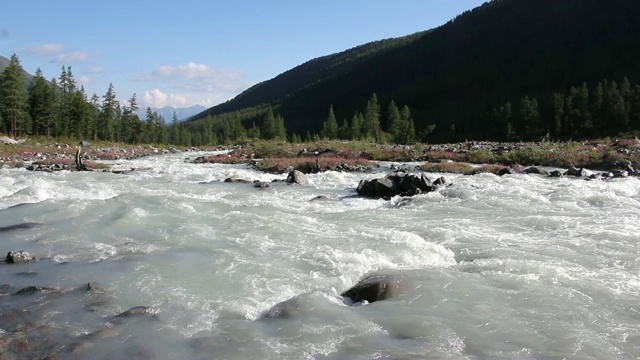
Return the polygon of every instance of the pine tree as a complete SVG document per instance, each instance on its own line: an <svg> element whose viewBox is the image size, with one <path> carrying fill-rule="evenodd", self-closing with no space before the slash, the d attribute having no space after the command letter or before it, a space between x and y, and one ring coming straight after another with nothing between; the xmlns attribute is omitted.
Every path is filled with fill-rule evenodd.
<svg viewBox="0 0 640 360"><path fill-rule="evenodd" d="M101 110L100 98L95 92L90 99L91 121L91 130L90 128L87 134L88 138L95 140L94 141L98 139L98 122L100 118Z"/></svg>
<svg viewBox="0 0 640 360"><path fill-rule="evenodd" d="M340 139L345 140L350 139L350 130L349 125L346 118L344 118L341 126L339 130L339 135Z"/></svg>
<svg viewBox="0 0 640 360"><path fill-rule="evenodd" d="M51 87L47 81L43 76L40 67L36 71L34 78L28 89L28 93L29 113L32 120L32 133L35 135L43 135L50 136L49 132L52 121L53 122L55 101L53 92Z"/></svg>
<svg viewBox="0 0 640 360"><path fill-rule="evenodd" d="M360 112L356 112L353 116L351 121L351 125L350 127L351 131L350 138L353 140L361 140L363 137L363 132L362 128L363 124L363 116Z"/></svg>
<svg viewBox="0 0 640 360"><path fill-rule="evenodd" d="M367 102L364 114L364 118L362 128L362 134L365 139L369 139L379 143L381 138L380 119L380 107L376 93L373 93L369 101Z"/></svg>
<svg viewBox="0 0 640 360"><path fill-rule="evenodd" d="M87 101L86 95L83 88L77 90L72 94L69 115L72 120L73 127L69 132L81 140L87 139L91 132L90 127L90 123L92 120L91 106Z"/></svg>
<svg viewBox="0 0 640 360"><path fill-rule="evenodd" d="M565 120L564 103L564 95L559 93L554 93L553 102L553 122L551 132L553 138L557 139L564 135L563 132L563 124Z"/></svg>
<svg viewBox="0 0 640 360"><path fill-rule="evenodd" d="M277 125L276 122L276 118L273 112L271 105L269 105L266 113L264 119L262 127L260 132L263 139L268 140L275 139L277 130L276 129Z"/></svg>
<svg viewBox="0 0 640 360"><path fill-rule="evenodd" d="M521 113L523 125L523 136L529 140L534 138L537 134L539 129L540 117L537 100L535 98L531 99L526 95L521 101Z"/></svg>
<svg viewBox="0 0 640 360"><path fill-rule="evenodd" d="M13 54L8 65L0 75L0 115L6 124L5 127L8 131L10 136L14 137L28 134L31 131L30 126L30 118L28 112L28 94L25 88L23 73L24 71L20 64L19 59L16 54Z"/></svg>
<svg viewBox="0 0 640 360"><path fill-rule="evenodd" d="M401 134L400 140L399 144L411 144L415 143L415 129L414 124L409 107L405 105L402 110L401 115L401 120L400 124L402 127L400 130L399 134Z"/></svg>
<svg viewBox="0 0 640 360"><path fill-rule="evenodd" d="M323 124L322 136L327 139L338 139L338 126L333 109L333 105L330 105L329 113L327 118Z"/></svg>
<svg viewBox="0 0 640 360"><path fill-rule="evenodd" d="M112 83L110 83L107 93L103 96L103 100L101 108L101 114L99 128L99 138L108 141L115 141L114 127L118 114L118 109L115 91Z"/></svg>
<svg viewBox="0 0 640 360"><path fill-rule="evenodd" d="M172 122L169 131L169 143L175 145L177 145L179 141L179 130L180 132L179 125L177 115L174 111L172 118Z"/></svg>
<svg viewBox="0 0 640 360"><path fill-rule="evenodd" d="M391 136L391 140L395 143L401 143L401 130L403 126L400 112L394 100L391 101L387 109L387 122L388 126L387 131Z"/></svg>

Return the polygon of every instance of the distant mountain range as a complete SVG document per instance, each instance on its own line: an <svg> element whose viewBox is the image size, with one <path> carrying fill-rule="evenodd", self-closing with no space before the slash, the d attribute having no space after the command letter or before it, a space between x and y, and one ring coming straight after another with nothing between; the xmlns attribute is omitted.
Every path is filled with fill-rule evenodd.
<svg viewBox="0 0 640 360"><path fill-rule="evenodd" d="M170 106L166 106L161 108L151 108L151 111L156 113L164 118L166 123L169 124L172 122L174 111L176 114L179 122L187 120L193 116L202 112L207 109L205 106L199 105L194 105L194 106L183 108L175 108ZM136 113L140 119L145 120L146 118L146 108L141 108Z"/></svg>
<svg viewBox="0 0 640 360"><path fill-rule="evenodd" d="M514 105L513 114L520 114L520 103L525 97L536 98L545 121L552 118L554 93L568 93L571 88L586 83L591 88L601 81L621 81L625 76L634 84L640 81L640 0L494 0L460 15L440 27L405 37L378 41L308 61L270 80L257 84L231 100L206 110L189 121L197 122L209 115L225 117L239 114L246 127L253 122L261 125L268 104L272 105L275 112L283 117L288 134L319 133L332 104L338 122L350 121L356 111L363 111L368 100L376 93L381 106L383 122L387 105L393 100L400 106L407 105L410 109L418 132L433 124L437 127L426 141L441 142L493 137L492 131L497 125L491 115L499 107L509 102Z"/></svg>

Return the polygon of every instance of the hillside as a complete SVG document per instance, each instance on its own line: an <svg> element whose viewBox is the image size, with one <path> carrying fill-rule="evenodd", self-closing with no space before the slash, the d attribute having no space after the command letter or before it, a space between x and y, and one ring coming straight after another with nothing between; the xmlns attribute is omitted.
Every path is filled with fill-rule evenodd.
<svg viewBox="0 0 640 360"><path fill-rule="evenodd" d="M449 141L498 137L495 121L490 115L493 110L509 101L516 105L526 96L537 99L543 121L551 121L553 92L566 93L572 87L586 83L591 87L604 80L621 81L625 76L634 84L640 80L640 4L638 0L495 0L466 13L435 29L406 37L379 41L309 61L274 78L254 86L230 101L207 110L191 120L197 121L207 115L220 115L240 110L245 124L262 119L265 103L272 103L275 111L285 119L285 125L289 133L318 132L332 103L339 122L362 110L373 92L377 93L383 111L392 99L399 104L409 106L418 131L431 124L436 124L436 130L426 141Z"/></svg>

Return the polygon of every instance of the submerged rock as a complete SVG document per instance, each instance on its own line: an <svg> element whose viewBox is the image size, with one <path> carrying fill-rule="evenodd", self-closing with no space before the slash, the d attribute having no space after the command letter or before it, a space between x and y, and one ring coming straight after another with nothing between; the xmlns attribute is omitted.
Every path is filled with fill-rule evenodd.
<svg viewBox="0 0 640 360"><path fill-rule="evenodd" d="M156 320L158 319L156 315L158 310L145 306L137 306L123 312L119 314L114 316L114 319L119 320L117 319L132 318L145 317L149 319Z"/></svg>
<svg viewBox="0 0 640 360"><path fill-rule="evenodd" d="M6 262L12 264L16 264L25 263L36 259L27 252L25 251L10 251L12 252L8 252L6 258Z"/></svg>
<svg viewBox="0 0 640 360"><path fill-rule="evenodd" d="M289 318L295 315L299 311L300 305L299 299L296 297L294 297L276 304L268 310L260 315L259 319L268 319L285 318Z"/></svg>
<svg viewBox="0 0 640 360"><path fill-rule="evenodd" d="M401 278L395 275L369 275L361 280L355 285L348 290L342 293L341 296L348 298L355 303L365 301L371 303L391 298L399 294L402 280Z"/></svg>
<svg viewBox="0 0 640 360"><path fill-rule="evenodd" d="M325 201L330 200L328 199L330 198L325 195L319 195L309 200L310 202L317 201Z"/></svg>
<svg viewBox="0 0 640 360"><path fill-rule="evenodd" d="M253 182L245 179L229 177L231 178L227 178L223 181L226 183L237 183L248 184Z"/></svg>
<svg viewBox="0 0 640 360"><path fill-rule="evenodd" d="M15 295L29 295L37 293L48 293L57 292L58 290L54 288L49 287L33 286L29 286L22 289L15 293Z"/></svg>
<svg viewBox="0 0 640 360"><path fill-rule="evenodd" d="M17 224L1 227L0 228L0 233L8 232L10 231L22 229L28 229L35 228L39 227L43 225L42 223L34 222L27 222L23 223Z"/></svg>
<svg viewBox="0 0 640 360"><path fill-rule="evenodd" d="M270 187L270 183L266 182L258 182L260 181L254 183L254 185L255 188L265 189Z"/></svg>

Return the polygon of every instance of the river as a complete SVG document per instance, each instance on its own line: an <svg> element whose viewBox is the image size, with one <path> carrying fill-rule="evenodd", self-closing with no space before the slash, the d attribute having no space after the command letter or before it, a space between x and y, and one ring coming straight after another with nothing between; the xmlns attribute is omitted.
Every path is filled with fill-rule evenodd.
<svg viewBox="0 0 640 360"><path fill-rule="evenodd" d="M550 178L537 175L444 175L448 184L437 191L411 198L367 199L356 196L355 189L359 181L383 176L388 167L374 173L327 172L309 175L309 186L274 183L267 189L222 180L232 177L269 182L286 176L258 172L244 165L192 164L184 161L202 153L179 153L108 163L116 168L136 168L129 174L89 172L32 172L21 169L0 169L0 227L24 223L34 226L0 232L0 254L23 249L39 259L25 264L0 264L0 348L7 359L54 354L60 359L606 359L634 359L640 357L640 184L639 178L588 181L574 178ZM397 296L382 302L352 304L339 295L370 273L401 275L406 285ZM274 304L296 297L296 311L288 318L266 319L262 317ZM29 294L15 294L29 285L54 288ZM115 316L137 306L148 307L138 316ZM321 194L328 199L310 201ZM432 180L443 174L427 174Z"/></svg>

